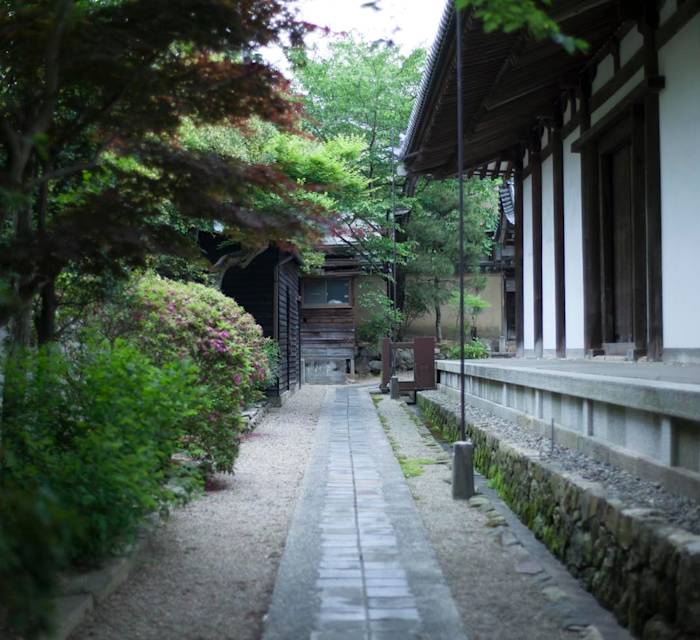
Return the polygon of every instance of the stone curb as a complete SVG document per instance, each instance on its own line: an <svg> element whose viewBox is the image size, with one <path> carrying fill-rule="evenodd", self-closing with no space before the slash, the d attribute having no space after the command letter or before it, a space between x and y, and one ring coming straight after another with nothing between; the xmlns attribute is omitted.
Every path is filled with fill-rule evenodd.
<svg viewBox="0 0 700 640"><path fill-rule="evenodd" d="M54 630L51 634L42 636L40 640L66 640L85 619L88 613L114 593L128 578L133 569L139 565L145 554L149 540L157 525L163 520L159 517L154 517L141 526L134 542L127 547L122 554L109 560L101 567L90 572L66 576L61 580L60 595L55 599Z"/></svg>
<svg viewBox="0 0 700 640"><path fill-rule="evenodd" d="M244 432L247 433L254 431L262 420L268 413L270 408L270 401L265 401L265 402L255 405L243 411L242 416L245 421Z"/></svg>
<svg viewBox="0 0 700 640"><path fill-rule="evenodd" d="M487 430L470 424L467 429L476 446L475 464L486 477L494 479L503 498L525 523L605 607L611 609L620 622L646 638L683 640L700 637L700 537L679 528L666 525L651 509L627 509L619 500L608 499L602 486L561 470L554 464L540 459L538 452L501 440ZM436 423L452 424L458 419L454 412L429 395L418 393L418 404L428 419Z"/></svg>

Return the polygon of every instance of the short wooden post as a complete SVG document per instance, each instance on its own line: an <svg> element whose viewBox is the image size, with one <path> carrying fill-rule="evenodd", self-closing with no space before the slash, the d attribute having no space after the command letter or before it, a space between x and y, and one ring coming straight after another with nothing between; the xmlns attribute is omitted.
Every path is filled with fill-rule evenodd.
<svg viewBox="0 0 700 640"><path fill-rule="evenodd" d="M452 497L455 499L467 499L475 495L473 464L474 444L470 441L459 441L454 443L452 485Z"/></svg>

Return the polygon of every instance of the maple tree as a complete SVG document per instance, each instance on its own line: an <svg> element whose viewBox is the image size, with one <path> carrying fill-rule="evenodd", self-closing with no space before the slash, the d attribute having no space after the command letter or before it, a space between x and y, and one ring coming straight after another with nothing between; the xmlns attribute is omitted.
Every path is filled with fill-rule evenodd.
<svg viewBox="0 0 700 640"><path fill-rule="evenodd" d="M54 282L68 265L85 274L107 273L142 263L149 253L183 251L192 244L186 225L216 220L241 243L282 241L310 230L323 219L321 210L293 194L299 186L272 164L258 164L181 144L178 133L185 118L195 125L222 124L240 127L253 116L292 131L298 116L298 103L290 98L286 81L279 72L263 62L255 52L266 45L298 46L306 29L281 0L4 0L0 18L0 326L13 319L13 343L28 343L32 303L40 299L37 326L40 342L52 338L55 307ZM253 206L261 188L290 203L267 212ZM173 214L186 222L173 226Z"/></svg>

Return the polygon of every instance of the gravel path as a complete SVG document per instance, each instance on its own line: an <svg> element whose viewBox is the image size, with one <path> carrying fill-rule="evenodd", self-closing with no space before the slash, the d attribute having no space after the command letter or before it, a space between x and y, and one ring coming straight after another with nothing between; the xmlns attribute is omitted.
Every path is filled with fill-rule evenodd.
<svg viewBox="0 0 700 640"><path fill-rule="evenodd" d="M581 637L580 630L568 631L562 628L564 621L556 616L556 609L543 592L539 579L517 572L514 556L491 527L487 513L468 506L467 502L452 500L450 484L451 472L443 450L430 436L422 437L404 406L383 396L377 406L395 451L408 459L435 460L435 464L424 464L420 475L407 480L449 586L462 617L462 621L470 640L568 640Z"/></svg>
<svg viewBox="0 0 700 640"><path fill-rule="evenodd" d="M557 464L567 472L574 473L586 480L601 483L609 497L617 499L630 508L650 508L658 510L669 523L700 535L700 506L696 501L670 493L659 484L645 480L615 466L599 461L582 453L555 444L552 452L551 440L499 417L490 412L476 408L467 404L467 421L498 435L506 441L522 445L540 452L543 460L549 460ZM426 396L435 398L440 404L459 410L459 404L447 395L438 391L423 392Z"/></svg>
<svg viewBox="0 0 700 640"><path fill-rule="evenodd" d="M268 608L277 571L300 486L308 461L320 407L326 392L325 387L305 386L281 409L273 409L243 444L234 475L218 477L217 489L173 514L169 522L155 535L145 562L122 587L94 612L72 637L76 640L225 640L250 640L260 638L263 617Z"/></svg>

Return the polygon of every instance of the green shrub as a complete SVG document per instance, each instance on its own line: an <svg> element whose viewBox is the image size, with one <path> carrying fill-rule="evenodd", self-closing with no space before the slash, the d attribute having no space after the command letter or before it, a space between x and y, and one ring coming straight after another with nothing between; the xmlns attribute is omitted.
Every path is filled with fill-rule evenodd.
<svg viewBox="0 0 700 640"><path fill-rule="evenodd" d="M482 342L478 340L472 340L472 341L465 343L465 359L481 359L489 357L489 352L487 346ZM460 345L455 345L449 349L447 354L449 359L460 359Z"/></svg>
<svg viewBox="0 0 700 640"><path fill-rule="evenodd" d="M71 564L93 565L129 538L145 515L159 507L168 498L163 483L186 422L203 410L203 391L197 383L198 372L195 366L182 360L155 367L140 350L119 339L113 344L93 339L67 355L56 347L16 355L7 361L1 429L0 484L0 597L16 627L24 630L45 625L45 603L52 590L58 570Z"/></svg>
<svg viewBox="0 0 700 640"><path fill-rule="evenodd" d="M389 337L403 324L404 318L400 310L394 309L392 301L383 292L366 287L358 297L358 306L367 313L366 319L357 324L357 336L359 341L365 343L376 344L380 338Z"/></svg>
<svg viewBox="0 0 700 640"><path fill-rule="evenodd" d="M49 620L59 571L67 565L67 556L70 546L72 523L62 509L56 496L47 488L21 488L6 478L0 489L0 634L2 638L2 623L3 609L10 627L32 638L49 629Z"/></svg>
<svg viewBox="0 0 700 640"><path fill-rule="evenodd" d="M192 456L207 463L215 471L232 472L237 450L241 424L241 409L259 399L276 374L277 350L275 343L263 337L261 328L235 301L212 288L200 284L175 282L152 275L146 275L138 280L129 296L127 306L107 311L119 319L119 331L137 343L142 351L158 363L185 358L195 363L199 369L199 382L206 390L206 411L194 417L187 423L184 444Z"/></svg>

